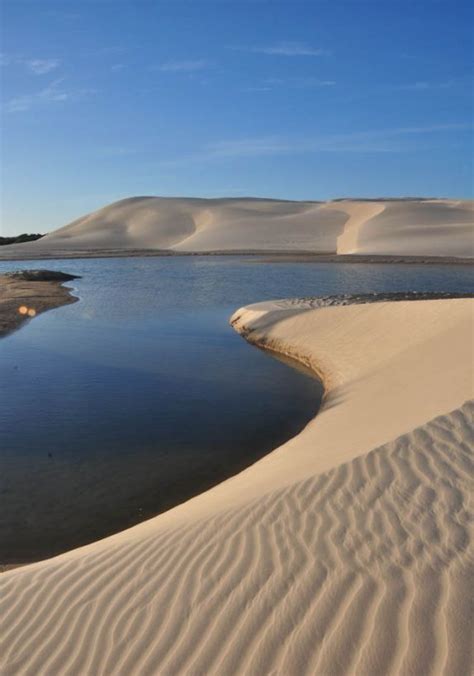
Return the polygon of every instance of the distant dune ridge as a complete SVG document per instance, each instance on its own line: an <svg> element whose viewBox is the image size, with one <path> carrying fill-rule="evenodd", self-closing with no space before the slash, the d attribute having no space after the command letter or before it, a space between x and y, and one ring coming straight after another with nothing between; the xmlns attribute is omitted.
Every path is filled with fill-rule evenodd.
<svg viewBox="0 0 474 676"><path fill-rule="evenodd" d="M322 307L309 300L266 302L239 309L232 318L233 326L251 341L294 357L322 374L327 392L320 412L300 434L233 478L167 512L119 534L52 559L0 575L0 672L4 675L93 674L99 676L154 674L239 674L324 675L439 674L467 676L472 668L472 524L468 503L473 490L473 379L472 360L474 299L459 299L388 302Z"/></svg>
<svg viewBox="0 0 474 676"><path fill-rule="evenodd" d="M35 242L11 246L1 255L22 254L45 254L100 251L165 250L175 252L285 251L342 254L474 257L473 201L463 200L423 199L337 200L325 202L288 201L254 198L233 198L211 199L155 197L131 197L114 203L78 219Z"/></svg>

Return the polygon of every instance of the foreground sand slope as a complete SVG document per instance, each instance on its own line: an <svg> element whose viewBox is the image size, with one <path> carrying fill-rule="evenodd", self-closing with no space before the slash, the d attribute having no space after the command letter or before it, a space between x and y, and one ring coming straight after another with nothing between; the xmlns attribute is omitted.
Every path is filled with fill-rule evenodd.
<svg viewBox="0 0 474 676"><path fill-rule="evenodd" d="M329 202L302 202L247 198L200 199L186 198L134 197L117 202L85 216L37 241L8 247L1 255L55 255L77 253L163 250L178 252L251 251L281 251L343 254L474 257L474 236L472 202L445 200L340 200Z"/></svg>
<svg viewBox="0 0 474 676"><path fill-rule="evenodd" d="M472 351L474 300L461 299L383 303L314 309L309 301L264 303L237 311L233 325L250 339L296 357L322 373L327 386L326 400L318 416L295 438L232 479L162 515L122 533L48 561L14 570L1 576L1 674L347 674L469 674L471 661L470 572L472 543L467 502L472 489L473 403L464 403L473 396Z"/></svg>

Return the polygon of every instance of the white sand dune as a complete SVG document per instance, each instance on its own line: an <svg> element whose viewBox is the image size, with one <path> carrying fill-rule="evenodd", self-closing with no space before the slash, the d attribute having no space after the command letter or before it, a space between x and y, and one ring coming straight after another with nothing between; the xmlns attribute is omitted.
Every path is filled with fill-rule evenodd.
<svg viewBox="0 0 474 676"><path fill-rule="evenodd" d="M443 256L466 257L474 256L473 202L442 200L344 200L328 202L302 202L247 198L200 199L188 198L134 197L107 206L47 235L38 241L4 247L1 256L81 253L159 250L179 252L280 251L342 254Z"/></svg>
<svg viewBox="0 0 474 676"><path fill-rule="evenodd" d="M356 202L345 202L345 207L350 216L343 233L338 239L337 248L338 253L401 255L461 256L472 257L474 253L474 222L473 203L468 201L440 200L375 202L363 204Z"/></svg>
<svg viewBox="0 0 474 676"><path fill-rule="evenodd" d="M233 317L234 324L248 339L289 354L322 373L328 390L321 412L299 435L240 474L176 508L127 531L44 562L13 570L1 576L1 674L128 674L298 674L424 674L469 674L472 663L470 596L473 552L467 499L472 488L473 410L472 352L474 301L467 299L380 303L315 309L309 301L264 303L239 310Z"/></svg>

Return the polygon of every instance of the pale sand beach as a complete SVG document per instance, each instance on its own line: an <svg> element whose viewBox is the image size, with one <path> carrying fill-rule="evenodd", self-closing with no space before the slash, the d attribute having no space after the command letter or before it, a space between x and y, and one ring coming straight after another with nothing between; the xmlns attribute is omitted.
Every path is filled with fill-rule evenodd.
<svg viewBox="0 0 474 676"><path fill-rule="evenodd" d="M224 253L232 252L314 254L340 256L383 256L469 258L474 256L473 202L468 200L430 199L381 199L367 200L347 199L324 202L312 201L290 201L254 198L230 198L214 199L151 197L126 198L84 216L36 241L0 247L0 259L86 256L107 256L159 254Z"/></svg>
<svg viewBox="0 0 474 676"><path fill-rule="evenodd" d="M75 277L66 274L62 280L61 275L50 271L39 271L45 273L38 279L34 279L38 272L29 275L25 272L14 275L0 275L0 337L14 330L26 321L47 310L77 301L68 288L62 286L62 282Z"/></svg>
<svg viewBox="0 0 474 676"><path fill-rule="evenodd" d="M231 323L249 341L296 359L321 375L327 391L319 413L300 434L236 476L165 513L121 533L57 557L1 575L1 674L224 674L469 674L472 663L472 617L470 613L473 551L468 502L472 493L473 407L473 299L458 299L387 302L321 307L313 300L265 302L239 309Z"/></svg>

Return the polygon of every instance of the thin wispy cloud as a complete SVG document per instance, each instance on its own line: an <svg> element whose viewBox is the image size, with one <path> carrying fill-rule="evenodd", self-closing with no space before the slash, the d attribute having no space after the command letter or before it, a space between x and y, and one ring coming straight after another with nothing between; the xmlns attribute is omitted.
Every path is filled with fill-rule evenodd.
<svg viewBox="0 0 474 676"><path fill-rule="evenodd" d="M331 87L336 85L336 81L327 79L321 79L309 77L307 78L298 78L293 80L292 83L295 87L302 88L307 88L309 89L314 88L327 87Z"/></svg>
<svg viewBox="0 0 474 676"><path fill-rule="evenodd" d="M407 127L398 127L381 130L356 132L345 134L335 134L323 135L311 138L287 138L279 136L272 136L253 138L224 140L210 144L193 154L179 159L161 163L167 166L177 166L191 162L205 162L230 159L263 157L268 156L323 153L329 152L360 153L392 153L409 151L414 148L414 137L422 137L472 129L472 125L464 123L449 123Z"/></svg>
<svg viewBox="0 0 474 676"><path fill-rule="evenodd" d="M280 42L269 45L245 46L230 46L229 49L273 56L299 57L306 56L314 57L330 54L327 50L321 48L317 48L302 42Z"/></svg>
<svg viewBox="0 0 474 676"><path fill-rule="evenodd" d="M313 89L331 87L336 86L336 81L327 79L321 79L313 77L298 77L294 78L266 78L261 83L247 87L242 91L253 92L266 92L281 89Z"/></svg>
<svg viewBox="0 0 474 676"><path fill-rule="evenodd" d="M19 65L24 67L31 73L35 75L43 75L49 73L59 67L61 63L60 59L54 58L28 58L21 56L14 56L6 54L0 54L0 65L2 66Z"/></svg>
<svg viewBox="0 0 474 676"><path fill-rule="evenodd" d="M60 64L60 59L30 59L28 60L24 60L24 65L33 73L37 75L41 75L46 74L56 69Z"/></svg>
<svg viewBox="0 0 474 676"><path fill-rule="evenodd" d="M292 154L310 154L318 152L370 152L387 152L395 150L385 139L374 139L364 133L359 135L336 135L311 139L281 138L279 136L222 141L209 145L205 150L203 156L209 160L218 159L255 158L259 157Z"/></svg>
<svg viewBox="0 0 474 676"><path fill-rule="evenodd" d="M394 89L410 91L427 91L449 89L453 88L458 83L454 80L450 80L448 81L440 82L420 81L409 83L404 84L394 87Z"/></svg>
<svg viewBox="0 0 474 676"><path fill-rule="evenodd" d="M383 134L394 135L417 134L427 134L439 132L459 131L472 129L472 124L468 123L459 123L451 123L435 124L420 126L400 127L378 131L372 132L365 132L376 135Z"/></svg>
<svg viewBox="0 0 474 676"><path fill-rule="evenodd" d="M171 60L152 68L152 70L158 70L164 72L193 72L202 70L207 68L211 65L209 61L205 59L199 59L195 60Z"/></svg>
<svg viewBox="0 0 474 676"><path fill-rule="evenodd" d="M242 89L241 91L250 93L267 92L273 91L273 87L267 86L250 86Z"/></svg>
<svg viewBox="0 0 474 676"><path fill-rule="evenodd" d="M38 106L76 100L94 92L94 90L88 89L81 89L63 88L64 77L53 81L46 87L32 94L28 94L15 97L6 102L2 107L7 113L26 112Z"/></svg>
<svg viewBox="0 0 474 676"><path fill-rule="evenodd" d="M400 127L375 131L368 131L322 136L311 139L288 139L277 137L270 137L224 141L215 144L208 147L210 158L227 157L254 156L294 153L334 152L396 152L400 150L400 137L413 136L465 130L470 129L472 125L460 123L436 124L424 126Z"/></svg>

